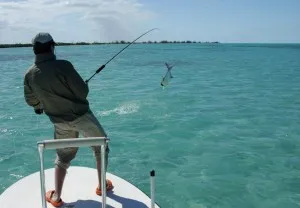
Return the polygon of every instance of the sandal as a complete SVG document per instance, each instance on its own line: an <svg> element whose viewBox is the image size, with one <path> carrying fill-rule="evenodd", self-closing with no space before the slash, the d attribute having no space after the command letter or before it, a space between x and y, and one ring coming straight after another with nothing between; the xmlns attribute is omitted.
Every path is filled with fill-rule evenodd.
<svg viewBox="0 0 300 208"><path fill-rule="evenodd" d="M62 206L64 202L63 202L61 198L57 201L52 200L52 197L55 192L54 190L51 190L47 192L46 195L46 201L50 203L55 207L59 207Z"/></svg>
<svg viewBox="0 0 300 208"><path fill-rule="evenodd" d="M111 191L114 187L111 181L112 180L107 179L106 182L106 191ZM96 190L96 194L100 196L102 195L102 193L101 188L100 190L97 186Z"/></svg>

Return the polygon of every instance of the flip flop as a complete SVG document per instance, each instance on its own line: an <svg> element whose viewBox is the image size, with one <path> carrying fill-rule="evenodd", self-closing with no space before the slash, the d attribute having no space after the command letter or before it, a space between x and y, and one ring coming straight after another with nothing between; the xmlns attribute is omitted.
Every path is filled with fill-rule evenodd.
<svg viewBox="0 0 300 208"><path fill-rule="evenodd" d="M47 192L46 195L46 201L50 203L55 207L59 207L63 205L65 203L61 200L63 199L60 199L57 201L52 200L52 197L55 192L54 190L51 190Z"/></svg>
<svg viewBox="0 0 300 208"><path fill-rule="evenodd" d="M112 180L107 179L106 182L106 191L111 191L114 187L111 181ZM100 190L97 186L96 190L96 194L100 196L102 195L102 193L101 188Z"/></svg>

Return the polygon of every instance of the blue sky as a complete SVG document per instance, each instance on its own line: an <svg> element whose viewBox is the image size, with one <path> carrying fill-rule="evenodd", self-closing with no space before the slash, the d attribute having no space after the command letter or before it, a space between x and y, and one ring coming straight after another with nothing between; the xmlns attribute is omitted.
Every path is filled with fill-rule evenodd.
<svg viewBox="0 0 300 208"><path fill-rule="evenodd" d="M300 43L300 0L219 0L111 0L24 0L18 1L0 0L0 43L30 42L31 38L39 31L49 31L58 42L87 41L98 41L131 40L147 30L156 27L160 29L147 35L141 40L191 40L202 41L239 42L290 43L295 42Z"/></svg>

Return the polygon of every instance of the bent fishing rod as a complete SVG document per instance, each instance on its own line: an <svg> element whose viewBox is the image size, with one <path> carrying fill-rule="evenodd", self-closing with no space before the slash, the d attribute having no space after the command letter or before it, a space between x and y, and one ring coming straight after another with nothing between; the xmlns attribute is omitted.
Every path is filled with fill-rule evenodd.
<svg viewBox="0 0 300 208"><path fill-rule="evenodd" d="M123 51L137 40L141 38L143 36L156 29L159 29L157 28L152 28L154 29L149 30L141 35L126 46L115 55L103 65L98 69L97 70L90 78L85 81L87 83L97 74L102 70L104 69L106 65L110 62L118 55Z"/></svg>

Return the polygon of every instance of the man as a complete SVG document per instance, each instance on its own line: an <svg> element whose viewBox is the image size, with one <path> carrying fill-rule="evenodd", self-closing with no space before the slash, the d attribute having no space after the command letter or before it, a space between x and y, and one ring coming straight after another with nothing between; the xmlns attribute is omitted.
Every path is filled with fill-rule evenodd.
<svg viewBox="0 0 300 208"><path fill-rule="evenodd" d="M54 125L54 139L74 138L78 138L80 133L88 137L106 137L106 133L90 109L87 97L89 91L88 86L77 72L69 61L63 60L57 60L54 53L55 43L52 37L49 33L38 33L32 41L35 58L34 64L29 68L24 78L24 96L28 105L33 107L36 114L46 114ZM78 148L65 148L56 150L57 156L55 163L55 190L51 190L46 193L46 200L56 207L63 205L63 201L61 198L62 189L66 173L71 161L75 158ZM92 147L96 160L96 164L98 176L98 186L96 189L96 194L101 196L101 180L100 147ZM113 186L111 181L107 179L107 191L113 190ZM107 145L106 165L107 166L109 148Z"/></svg>

